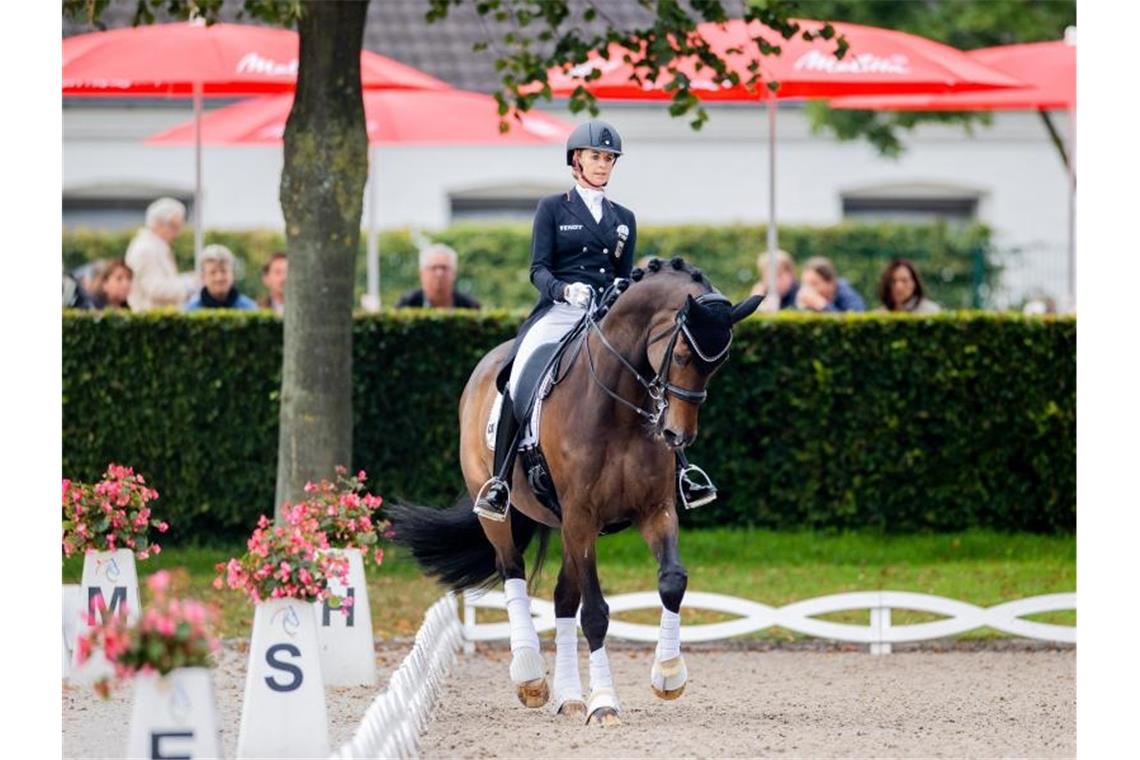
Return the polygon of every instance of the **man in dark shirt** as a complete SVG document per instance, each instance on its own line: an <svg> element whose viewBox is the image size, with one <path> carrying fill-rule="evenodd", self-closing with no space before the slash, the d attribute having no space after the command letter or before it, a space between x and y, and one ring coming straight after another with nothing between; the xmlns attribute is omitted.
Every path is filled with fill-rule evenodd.
<svg viewBox="0 0 1140 760"><path fill-rule="evenodd" d="M419 269L421 288L404 294L397 303L396 307L449 308L479 309L480 305L478 301L455 290L454 285L457 273L457 254L451 247L441 244L435 244L421 250L419 256Z"/></svg>

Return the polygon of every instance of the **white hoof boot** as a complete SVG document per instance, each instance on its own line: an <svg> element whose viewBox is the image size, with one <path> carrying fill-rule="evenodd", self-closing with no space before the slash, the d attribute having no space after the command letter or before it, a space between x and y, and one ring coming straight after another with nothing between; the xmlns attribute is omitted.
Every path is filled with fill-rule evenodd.
<svg viewBox="0 0 1140 760"><path fill-rule="evenodd" d="M545 662L538 650L528 647L520 647L514 651L510 668L511 681L515 685L518 698L525 706L534 708L544 706L549 699L549 689L546 679L547 672Z"/></svg>
<svg viewBox="0 0 1140 760"><path fill-rule="evenodd" d="M656 696L665 700L674 700L682 695L687 681L687 670L682 656L679 656L662 661L654 661L651 673L651 686Z"/></svg>
<svg viewBox="0 0 1140 760"><path fill-rule="evenodd" d="M621 721L618 716L620 706L614 689L607 687L599 687L592 691L587 704L587 724L592 725L599 725L604 727L620 725Z"/></svg>

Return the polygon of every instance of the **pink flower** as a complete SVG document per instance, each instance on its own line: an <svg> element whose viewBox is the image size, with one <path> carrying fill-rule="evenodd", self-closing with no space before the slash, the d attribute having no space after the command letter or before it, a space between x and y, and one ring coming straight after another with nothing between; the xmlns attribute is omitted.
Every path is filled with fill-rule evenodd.
<svg viewBox="0 0 1140 760"><path fill-rule="evenodd" d="M148 589L157 594L165 593L169 589L171 581L171 576L169 571L161 570L149 576L147 580Z"/></svg>
<svg viewBox="0 0 1140 760"><path fill-rule="evenodd" d="M165 533L169 528L169 524L162 520L157 526L158 531L161 533Z"/></svg>

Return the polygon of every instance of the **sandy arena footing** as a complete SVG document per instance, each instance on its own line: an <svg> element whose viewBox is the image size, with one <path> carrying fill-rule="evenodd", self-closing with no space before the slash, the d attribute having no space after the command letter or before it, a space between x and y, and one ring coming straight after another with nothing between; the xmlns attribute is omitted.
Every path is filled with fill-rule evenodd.
<svg viewBox="0 0 1140 760"><path fill-rule="evenodd" d="M528 710L519 704L508 680L509 651L504 647L482 647L473 655L461 655L443 690L421 748L424 758L545 757L1073 757L1075 753L1075 649L998 643L994 646L913 648L886 656L830 648L683 648L690 680L680 700L665 703L650 693L649 680L653 646L623 646L610 652L611 668L623 707L621 727L602 729L551 715L546 708ZM579 656L584 685L588 674L584 645ZM545 651L548 667L553 667L553 653Z"/></svg>

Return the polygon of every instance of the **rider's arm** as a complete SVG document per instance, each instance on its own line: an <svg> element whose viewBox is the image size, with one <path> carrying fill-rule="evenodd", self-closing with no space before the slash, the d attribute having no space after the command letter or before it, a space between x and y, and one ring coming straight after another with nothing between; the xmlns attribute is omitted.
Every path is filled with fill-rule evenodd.
<svg viewBox="0 0 1140 760"><path fill-rule="evenodd" d="M616 267L616 276L622 278L629 278L633 267L633 263L636 259L636 220L632 212L629 212L629 220L627 225L629 228L628 236L622 252L622 256Z"/></svg>
<svg viewBox="0 0 1140 760"><path fill-rule="evenodd" d="M542 294L556 302L564 301L564 292L566 283L556 278L551 271L555 253L555 234L556 228L552 211L552 204L544 200L539 204L535 217L532 235L532 260L530 270L530 280Z"/></svg>

